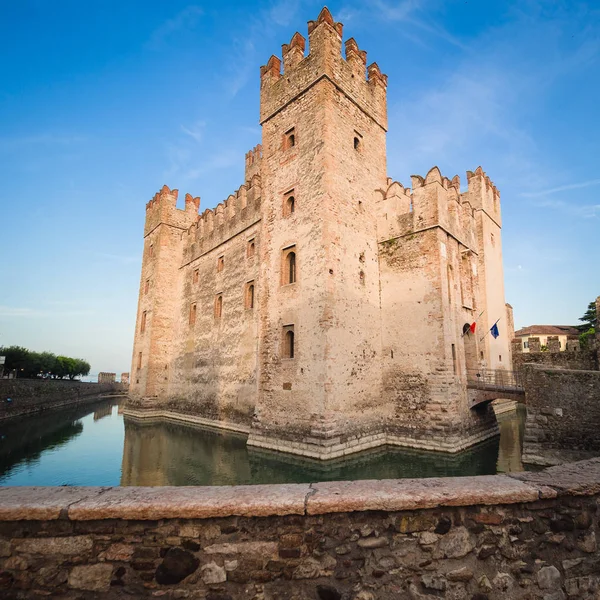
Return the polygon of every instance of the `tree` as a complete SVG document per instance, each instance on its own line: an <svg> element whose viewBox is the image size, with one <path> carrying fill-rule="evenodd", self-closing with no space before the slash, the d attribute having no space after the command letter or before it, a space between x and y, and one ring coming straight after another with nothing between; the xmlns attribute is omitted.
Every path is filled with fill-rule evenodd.
<svg viewBox="0 0 600 600"><path fill-rule="evenodd" d="M60 378L69 377L72 381L76 376L89 374L91 366L86 360L62 356L56 356L50 352L34 352L19 346L12 346L8 347L0 347L0 356L6 356L5 372L17 371L17 377L34 378L49 374L54 378Z"/></svg>
<svg viewBox="0 0 600 600"><path fill-rule="evenodd" d="M579 326L580 331L585 332L592 328L597 330L598 324L598 318L596 306L596 302L592 300L589 304L585 313L579 320L583 322L583 324Z"/></svg>

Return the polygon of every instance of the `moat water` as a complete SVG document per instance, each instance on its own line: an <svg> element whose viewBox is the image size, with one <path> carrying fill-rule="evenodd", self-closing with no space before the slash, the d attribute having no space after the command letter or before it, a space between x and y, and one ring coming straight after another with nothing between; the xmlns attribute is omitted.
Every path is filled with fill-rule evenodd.
<svg viewBox="0 0 600 600"><path fill-rule="evenodd" d="M160 486L260 484L337 480L480 475L522 470L521 453L525 415L524 407L498 416L501 435L455 456L395 448L385 448L360 453L347 458L324 463L246 447L244 436L223 433L167 422L142 422L122 417L120 406L113 399L77 408L0 423L0 485L35 486Z"/></svg>

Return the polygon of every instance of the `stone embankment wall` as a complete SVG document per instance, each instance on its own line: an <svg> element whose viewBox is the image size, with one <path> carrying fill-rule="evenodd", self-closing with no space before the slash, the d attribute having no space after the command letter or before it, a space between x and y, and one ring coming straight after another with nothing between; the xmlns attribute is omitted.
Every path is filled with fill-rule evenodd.
<svg viewBox="0 0 600 600"><path fill-rule="evenodd" d="M544 366L578 370L598 370L597 357L595 350L582 349L574 351L538 352L530 352L528 353L516 352L513 346L513 369L516 371L522 371L525 364L536 364Z"/></svg>
<svg viewBox="0 0 600 600"><path fill-rule="evenodd" d="M125 393L128 386L116 383L99 384L76 381L31 379L1 379L0 384L0 419L21 416L42 411L75 405L92 400L100 395L121 392ZM9 397L12 402L6 402Z"/></svg>
<svg viewBox="0 0 600 600"><path fill-rule="evenodd" d="M4 598L29 598L47 595L64 598L117 598L130 597L203 598L207 600L397 600L596 599L600 590L600 554L598 550L600 485L600 458L532 473L464 478L338 482L292 485L198 488L0 488L0 594Z"/></svg>
<svg viewBox="0 0 600 600"><path fill-rule="evenodd" d="M591 371L550 368L537 365L525 365L523 375L527 406L527 417L524 443L523 462L546 465L559 462L572 451L586 451L600 454L600 371Z"/></svg>

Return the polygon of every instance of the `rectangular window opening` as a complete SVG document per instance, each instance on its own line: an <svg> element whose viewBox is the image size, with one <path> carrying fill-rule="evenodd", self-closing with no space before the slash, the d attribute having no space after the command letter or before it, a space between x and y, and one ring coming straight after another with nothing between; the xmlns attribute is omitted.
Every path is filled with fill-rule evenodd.
<svg viewBox="0 0 600 600"><path fill-rule="evenodd" d="M457 366L457 360L456 353L455 344L452 344L451 348L452 352L453 367L453 371L455 375L456 375L458 371Z"/></svg>
<svg viewBox="0 0 600 600"><path fill-rule="evenodd" d="M196 321L197 307L196 303L194 303L190 305L189 322L190 325L194 325Z"/></svg>
<svg viewBox="0 0 600 600"><path fill-rule="evenodd" d="M217 318L217 319L222 317L222 313L223 301L222 294L218 294L215 299L214 314L215 318Z"/></svg>
<svg viewBox="0 0 600 600"><path fill-rule="evenodd" d="M220 256L217 260L217 271L218 273L223 271L224 269L224 256Z"/></svg>
<svg viewBox="0 0 600 600"><path fill-rule="evenodd" d="M193 282L194 284L198 283L199 279L199 269L195 269L193 272Z"/></svg>
<svg viewBox="0 0 600 600"><path fill-rule="evenodd" d="M142 314L140 328L140 333L144 333L146 328L147 315L147 311L144 311Z"/></svg>

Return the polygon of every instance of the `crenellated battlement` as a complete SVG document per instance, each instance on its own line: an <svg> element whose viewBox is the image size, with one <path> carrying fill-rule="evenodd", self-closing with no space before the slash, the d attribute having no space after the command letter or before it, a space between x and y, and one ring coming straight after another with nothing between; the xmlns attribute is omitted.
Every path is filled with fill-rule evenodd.
<svg viewBox="0 0 600 600"><path fill-rule="evenodd" d="M170 189L166 184L153 197L146 205L145 236L161 223L180 229L185 229L197 218L200 205L200 197L194 197L188 193L185 197L185 209L177 209L177 203L179 191L176 189Z"/></svg>
<svg viewBox="0 0 600 600"><path fill-rule="evenodd" d="M420 175L411 175L411 188L406 188L400 183L388 178L388 186L386 190L378 190L381 196L378 205L378 227L380 240L402 236L435 226L442 227L469 248L475 248L475 232L474 209L469 195L460 193L460 178L457 174L451 178L443 176L439 168L435 165L424 177Z"/></svg>
<svg viewBox="0 0 600 600"><path fill-rule="evenodd" d="M235 192L213 209L206 209L188 228L182 235L184 242L184 252L183 263L187 263L222 243L260 218L260 209L262 188L260 175L255 174L250 181L244 184Z"/></svg>
<svg viewBox="0 0 600 600"><path fill-rule="evenodd" d="M367 69L367 53L360 49L355 39L351 37L345 44L345 59L342 55L342 23L336 22L328 9L324 6L316 21L308 21L308 54L305 55L306 39L297 31L288 44L282 44L282 60L273 54L260 70L261 82L261 123L265 122L289 102L310 88L325 77L362 108L364 112L387 130L387 119L386 98L387 76L382 73L377 63L372 63Z"/></svg>
<svg viewBox="0 0 600 600"><path fill-rule="evenodd" d="M255 175L260 173L261 164L263 155L262 145L259 144L245 154L245 182L250 182Z"/></svg>
<svg viewBox="0 0 600 600"><path fill-rule="evenodd" d="M484 210L500 227L501 225L500 192L480 165L474 172L467 171L468 190L463 196L468 200L472 207L477 210Z"/></svg>

